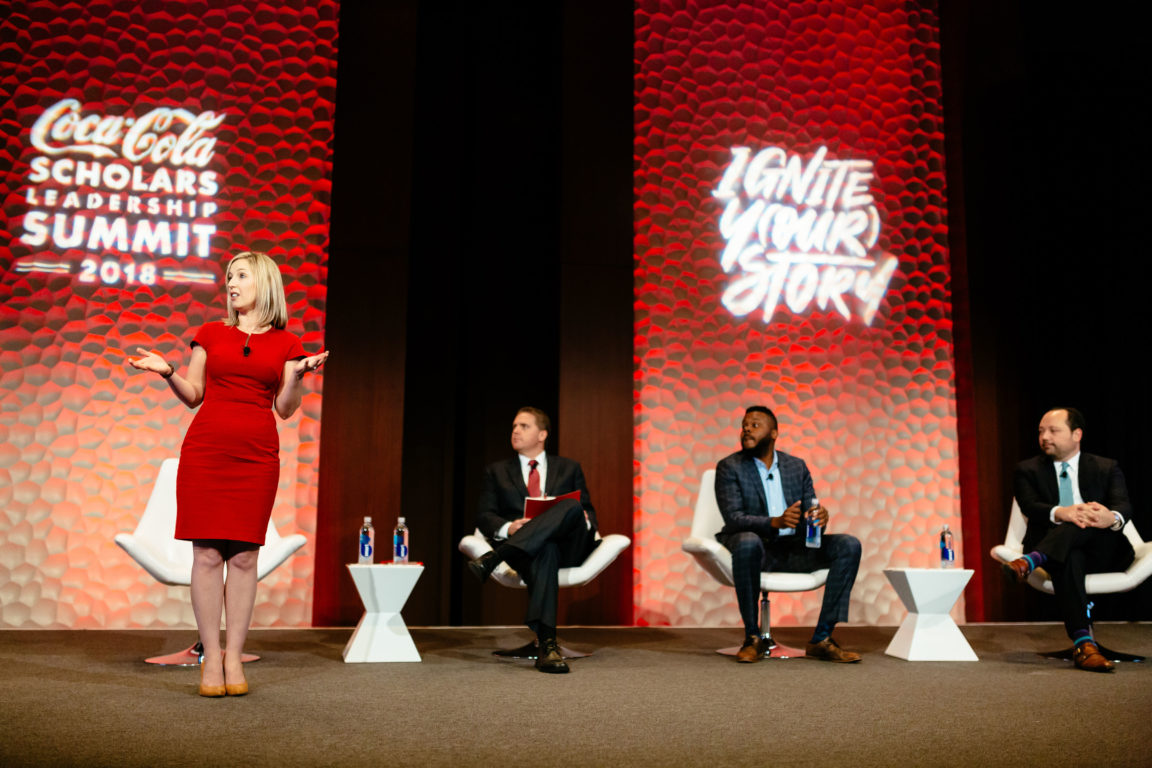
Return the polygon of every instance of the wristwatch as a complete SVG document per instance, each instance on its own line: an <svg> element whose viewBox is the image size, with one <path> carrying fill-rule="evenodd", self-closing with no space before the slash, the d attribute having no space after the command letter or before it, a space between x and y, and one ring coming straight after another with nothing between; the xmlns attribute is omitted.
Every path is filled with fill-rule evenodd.
<svg viewBox="0 0 1152 768"><path fill-rule="evenodd" d="M1114 523L1110 526L1110 530L1117 531L1121 530L1124 524L1124 517L1119 513L1113 510L1114 519Z"/></svg>

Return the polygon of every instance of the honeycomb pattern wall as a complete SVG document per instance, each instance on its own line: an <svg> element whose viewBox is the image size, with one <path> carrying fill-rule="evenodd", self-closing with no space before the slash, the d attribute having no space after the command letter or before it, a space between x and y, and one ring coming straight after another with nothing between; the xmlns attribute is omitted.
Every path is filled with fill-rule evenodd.
<svg viewBox="0 0 1152 768"><path fill-rule="evenodd" d="M946 522L959 534L959 491L938 27L934 4L868 0L859 3L639 0L635 17L635 565L635 617L640 625L740 625L733 591L713 581L680 547L688 536L701 474L738 448L738 428L746 405L765 404L776 410L780 423L779 449L805 458L814 475L816 492L831 512L830 532L853 532L863 543L863 560L852 597L851 622L897 625L905 612L882 572L887 567L931 567L938 564L937 533ZM741 274L772 266L742 253L726 254L724 179L740 146L752 157L767 147L810 164L816 157L872 164L869 192L875 209L868 258L896 267L870 317L864 301L848 290L841 298L849 318L832 298L800 283L783 292L771 311L736 313L726 305ZM821 592L774 595L773 624L811 626L817 622Z"/></svg>
<svg viewBox="0 0 1152 768"><path fill-rule="evenodd" d="M336 0L279 3L157 0L145 3L30 1L5 4L0 17L0 73L0 338L0 627L194 627L187 589L159 585L113 543L114 534L134 530L162 460L176 455L192 415L156 376L129 372L123 357L138 347L154 348L181 366L188 358L188 343L201 323L225 317L222 271L231 254L246 249L266 250L281 264L291 319L288 329L303 337L306 350L319 351L323 344L338 9ZM32 212L56 189L55 211L76 219L117 215L107 177L93 183L66 176L35 182L37 158L99 160L98 155L49 155L33 144L32 128L47 109L65 99L74 99L82 116L139 118L157 107L223 115L223 122L202 135L217 140L209 170L219 189L201 189L216 205L208 258L177 253L125 254L109 248L61 247L57 236L29 245ZM314 536L321 377L310 377L301 411L280 427L282 472L273 519L280 530ZM254 625L308 625L311 617L312 556L309 544L259 585ZM155 185L163 164L144 159L133 166ZM150 214L146 208L126 213L131 228ZM65 196L74 190L83 203L69 207Z"/></svg>

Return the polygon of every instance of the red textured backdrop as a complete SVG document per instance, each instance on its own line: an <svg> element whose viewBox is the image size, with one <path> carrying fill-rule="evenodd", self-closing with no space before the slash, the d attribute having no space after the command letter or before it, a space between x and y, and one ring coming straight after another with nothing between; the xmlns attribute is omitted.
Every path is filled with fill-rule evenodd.
<svg viewBox="0 0 1152 768"><path fill-rule="evenodd" d="M865 551L852 603L851 621L872 624L898 624L904 611L882 574L884 567L936 565L936 535L944 522L959 530L959 501L938 35L934 4L881 1L741 3L681 0L640 0L636 13L635 147L636 563L635 610L639 624L739 624L733 591L716 585L679 547L688 532L702 472L738 448L737 429L745 405L771 405L780 419L779 449L804 457L814 473L817 494L833 514L830 530L851 532L861 539ZM782 298L767 318L761 309L736 316L720 299L739 278L770 266L763 256L743 254L738 263L721 263L727 241L720 231L725 202L715 196L736 147L747 147L751 156L774 146L807 164L825 147L827 160L871 162L872 175L861 194L871 193L874 227L865 258L834 248L835 256L880 267L891 257L896 268L872 318L851 290L835 301L802 300L815 283L793 285L793 307ZM820 593L775 596L774 623L814 625Z"/></svg>
<svg viewBox="0 0 1152 768"><path fill-rule="evenodd" d="M0 627L104 627L192 625L186 589L159 586L113 544L114 534L134 529L162 459L176 455L191 416L157 377L126 372L120 351L152 346L182 364L195 328L226 313L220 274L231 254L246 248L268 251L282 266L291 318L288 329L303 336L306 349L320 350L323 339L338 1L312 0L284 3L158 0L147 3L33 1L0 4L0 200L0 509ZM118 217L105 179L79 186L51 179L36 183L36 157L93 161L93 154L68 150L54 156L32 146L31 129L45 110L64 99L77 100L80 115L140 119L156 108L184 109L190 116L212 112L223 120L201 136L215 139L214 155L197 173L196 190L136 192L143 205L154 196L163 207L161 216L126 215L129 239L141 219L214 226L207 258L141 246L126 253L84 241L77 247L64 247L50 234L38 245L29 211L66 214L69 228L82 218L90 233L94 216ZM282 486L272 517L282 532L314 533L321 379L316 377L299 415L281 424ZM257 625L309 623L312 558L307 547L261 584L254 620ZM127 162L120 142L100 162L138 169L147 184L164 170L175 183L175 162ZM168 200L215 204L220 208L208 219L168 211ZM79 192L80 207L67 203L68 192ZM106 196L88 208L90 193ZM44 196L55 188L54 204Z"/></svg>

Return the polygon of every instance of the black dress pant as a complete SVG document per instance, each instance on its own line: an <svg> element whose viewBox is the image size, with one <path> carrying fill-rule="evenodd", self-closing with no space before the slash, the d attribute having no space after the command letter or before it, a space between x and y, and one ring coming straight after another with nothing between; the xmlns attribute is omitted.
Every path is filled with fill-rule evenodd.
<svg viewBox="0 0 1152 768"><path fill-rule="evenodd" d="M1096 528L1082 528L1070 523L1053 526L1035 547L1029 550L1042 552L1048 559L1043 567L1050 574L1056 599L1067 631L1071 638L1078 630L1089 629L1091 624L1088 609L1088 597L1085 585L1085 574L1125 570L1131 563L1135 555L1131 544L1122 532Z"/></svg>
<svg viewBox="0 0 1152 768"><path fill-rule="evenodd" d="M588 529L583 508L578 500L568 499L558 503L520 527L505 543L511 549L506 551L505 561L518 572L527 586L529 596L525 624L538 634L541 625L553 628L557 627L558 573L560 568L581 565L597 544L594 531Z"/></svg>

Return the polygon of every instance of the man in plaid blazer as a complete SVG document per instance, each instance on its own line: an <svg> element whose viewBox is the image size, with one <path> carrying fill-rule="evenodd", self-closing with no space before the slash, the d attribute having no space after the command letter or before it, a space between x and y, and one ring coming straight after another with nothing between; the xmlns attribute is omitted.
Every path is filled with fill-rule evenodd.
<svg viewBox="0 0 1152 768"><path fill-rule="evenodd" d="M765 406L748 407L741 426L741 451L719 461L715 478L716 497L725 525L716 538L732 553L734 582L746 638L736 658L741 662L757 662L765 653L759 630L758 603L761 571L810 571L829 568L820 616L811 641L806 645L806 656L826 661L859 662L859 654L842 649L830 635L836 623L847 620L851 590L857 574L861 553L860 540L849 534L823 534L820 548L807 548L802 523L811 516L823 529L828 523L828 512L816 499L811 475L804 461L774 449L779 427L774 413Z"/></svg>

